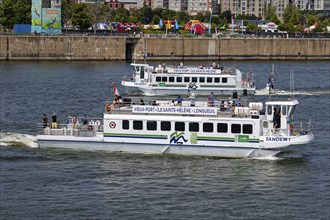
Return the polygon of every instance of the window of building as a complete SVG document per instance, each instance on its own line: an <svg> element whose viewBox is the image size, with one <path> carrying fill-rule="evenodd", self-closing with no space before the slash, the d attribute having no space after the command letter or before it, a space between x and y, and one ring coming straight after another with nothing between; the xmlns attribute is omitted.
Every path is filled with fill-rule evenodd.
<svg viewBox="0 0 330 220"><path fill-rule="evenodd" d="M171 122L169 121L162 121L161 124L161 130L164 131L170 131L171 129Z"/></svg>
<svg viewBox="0 0 330 220"><path fill-rule="evenodd" d="M240 134L241 132L241 125L239 124L232 124L231 127L231 133L236 134Z"/></svg>
<svg viewBox="0 0 330 220"><path fill-rule="evenodd" d="M122 129L127 130L129 129L129 120L123 120L122 123Z"/></svg>
<svg viewBox="0 0 330 220"><path fill-rule="evenodd" d="M143 128L143 122L141 121L133 121L133 129L136 130L142 130Z"/></svg>
<svg viewBox="0 0 330 220"><path fill-rule="evenodd" d="M157 130L157 122L155 121L147 121L147 130Z"/></svg>
<svg viewBox="0 0 330 220"><path fill-rule="evenodd" d="M213 132L213 123L203 123L203 132Z"/></svg>
<svg viewBox="0 0 330 220"><path fill-rule="evenodd" d="M228 124L224 123L218 123L217 126L217 132L222 133L227 133L228 131Z"/></svg>
<svg viewBox="0 0 330 220"><path fill-rule="evenodd" d="M175 122L175 131L185 131L185 123L183 122Z"/></svg>

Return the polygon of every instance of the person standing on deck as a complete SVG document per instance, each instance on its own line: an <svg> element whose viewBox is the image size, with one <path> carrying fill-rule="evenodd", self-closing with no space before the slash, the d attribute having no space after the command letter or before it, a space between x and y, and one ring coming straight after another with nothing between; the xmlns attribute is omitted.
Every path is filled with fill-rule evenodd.
<svg viewBox="0 0 330 220"><path fill-rule="evenodd" d="M52 115L52 128L57 128L57 117L55 113Z"/></svg>
<svg viewBox="0 0 330 220"><path fill-rule="evenodd" d="M43 118L42 122L43 120L43 128L46 128L48 124L48 119L46 115L47 114L44 114Z"/></svg>

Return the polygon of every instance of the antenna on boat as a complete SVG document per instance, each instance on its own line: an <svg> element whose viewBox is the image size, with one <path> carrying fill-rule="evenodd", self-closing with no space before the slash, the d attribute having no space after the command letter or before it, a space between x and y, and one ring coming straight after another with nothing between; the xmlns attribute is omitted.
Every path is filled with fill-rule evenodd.
<svg viewBox="0 0 330 220"><path fill-rule="evenodd" d="M294 76L293 69L291 69L290 74L290 98L293 99L295 98L294 91Z"/></svg>
<svg viewBox="0 0 330 220"><path fill-rule="evenodd" d="M275 93L274 92L273 89L274 91L274 82L276 81L275 78L274 64L273 63L271 71L268 78L268 82L267 84L269 96L269 101L271 101L271 94Z"/></svg>

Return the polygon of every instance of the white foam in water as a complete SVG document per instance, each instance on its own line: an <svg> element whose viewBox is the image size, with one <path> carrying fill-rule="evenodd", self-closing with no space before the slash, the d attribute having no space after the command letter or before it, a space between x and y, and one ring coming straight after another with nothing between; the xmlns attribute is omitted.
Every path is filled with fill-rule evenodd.
<svg viewBox="0 0 330 220"><path fill-rule="evenodd" d="M37 148L38 146L37 141L37 137L32 135L15 133L0 133L0 146L10 146L19 143L23 144L25 146L32 148Z"/></svg>
<svg viewBox="0 0 330 220"><path fill-rule="evenodd" d="M250 159L263 160L269 160L273 161L276 160L280 160L284 158L279 158L275 156L266 156L264 157L258 157L252 158Z"/></svg>
<svg viewBox="0 0 330 220"><path fill-rule="evenodd" d="M320 90L318 91L294 91L293 95L311 95L309 96L316 95L329 94L330 92L330 90ZM266 88L258 90L257 89L255 95L262 96L269 95L269 90ZM291 93L290 91L280 90L276 90L275 88L274 93L274 95L279 95L277 96L286 95L290 95Z"/></svg>

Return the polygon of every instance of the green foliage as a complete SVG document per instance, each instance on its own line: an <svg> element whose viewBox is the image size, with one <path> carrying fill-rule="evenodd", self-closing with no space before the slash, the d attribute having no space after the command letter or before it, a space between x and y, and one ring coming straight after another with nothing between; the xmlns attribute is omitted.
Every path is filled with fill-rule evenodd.
<svg viewBox="0 0 330 220"><path fill-rule="evenodd" d="M190 17L187 13L188 12L182 11L178 11L180 12L177 12L176 18L178 22L178 23L182 24L186 24L188 21L189 23Z"/></svg>
<svg viewBox="0 0 330 220"><path fill-rule="evenodd" d="M221 21L222 20L226 20L228 24L229 23L231 22L231 17L232 15L230 10L228 10L223 12L222 12L220 16Z"/></svg>
<svg viewBox="0 0 330 220"><path fill-rule="evenodd" d="M142 31L146 34L164 34L164 31L163 30L159 30L147 29L148 30L144 30Z"/></svg>
<svg viewBox="0 0 330 220"><path fill-rule="evenodd" d="M172 10L166 9L164 10L163 11L161 17L164 19L168 20L170 19L174 19L176 15L176 12Z"/></svg>
<svg viewBox="0 0 330 220"><path fill-rule="evenodd" d="M289 20L289 23L296 25L299 24L299 20L300 14L299 10L293 10L291 14L291 16Z"/></svg>
<svg viewBox="0 0 330 220"><path fill-rule="evenodd" d="M212 19L212 23L215 23L213 24L219 25L221 21L219 17L217 16L213 16Z"/></svg>
<svg viewBox="0 0 330 220"><path fill-rule="evenodd" d="M257 27L257 25L255 24L248 23L250 24L247 24L246 30L249 31L256 31Z"/></svg>
<svg viewBox="0 0 330 220"><path fill-rule="evenodd" d="M307 25L310 26L317 22L318 23L320 23L318 16L309 14L308 16L307 14Z"/></svg>
<svg viewBox="0 0 330 220"><path fill-rule="evenodd" d="M77 4L73 4L72 11L72 23L73 25L81 30L88 29L90 26L91 28L92 23L89 16L89 8L88 4L84 3L81 3Z"/></svg>
<svg viewBox="0 0 330 220"><path fill-rule="evenodd" d="M299 11L299 7L298 9L294 4L289 4L284 10L283 19L284 17L284 22L289 22L290 19L293 12L297 13L295 12Z"/></svg>
<svg viewBox="0 0 330 220"><path fill-rule="evenodd" d="M161 18L157 15L154 15L152 19L152 22L155 24L159 24Z"/></svg>
<svg viewBox="0 0 330 220"><path fill-rule="evenodd" d="M265 20L271 20L275 15L276 17L276 7L273 5L268 5L264 8L264 12Z"/></svg>
<svg viewBox="0 0 330 220"><path fill-rule="evenodd" d="M16 24L31 24L31 3L27 1L22 1L6 0L2 0L0 3L0 24L2 24L5 28L12 29L15 23ZM39 23L41 23L40 20Z"/></svg>
<svg viewBox="0 0 330 220"><path fill-rule="evenodd" d="M63 25L64 25L66 30L67 30L67 26L69 22L72 17L72 1L70 0L62 0L61 3L61 20Z"/></svg>

